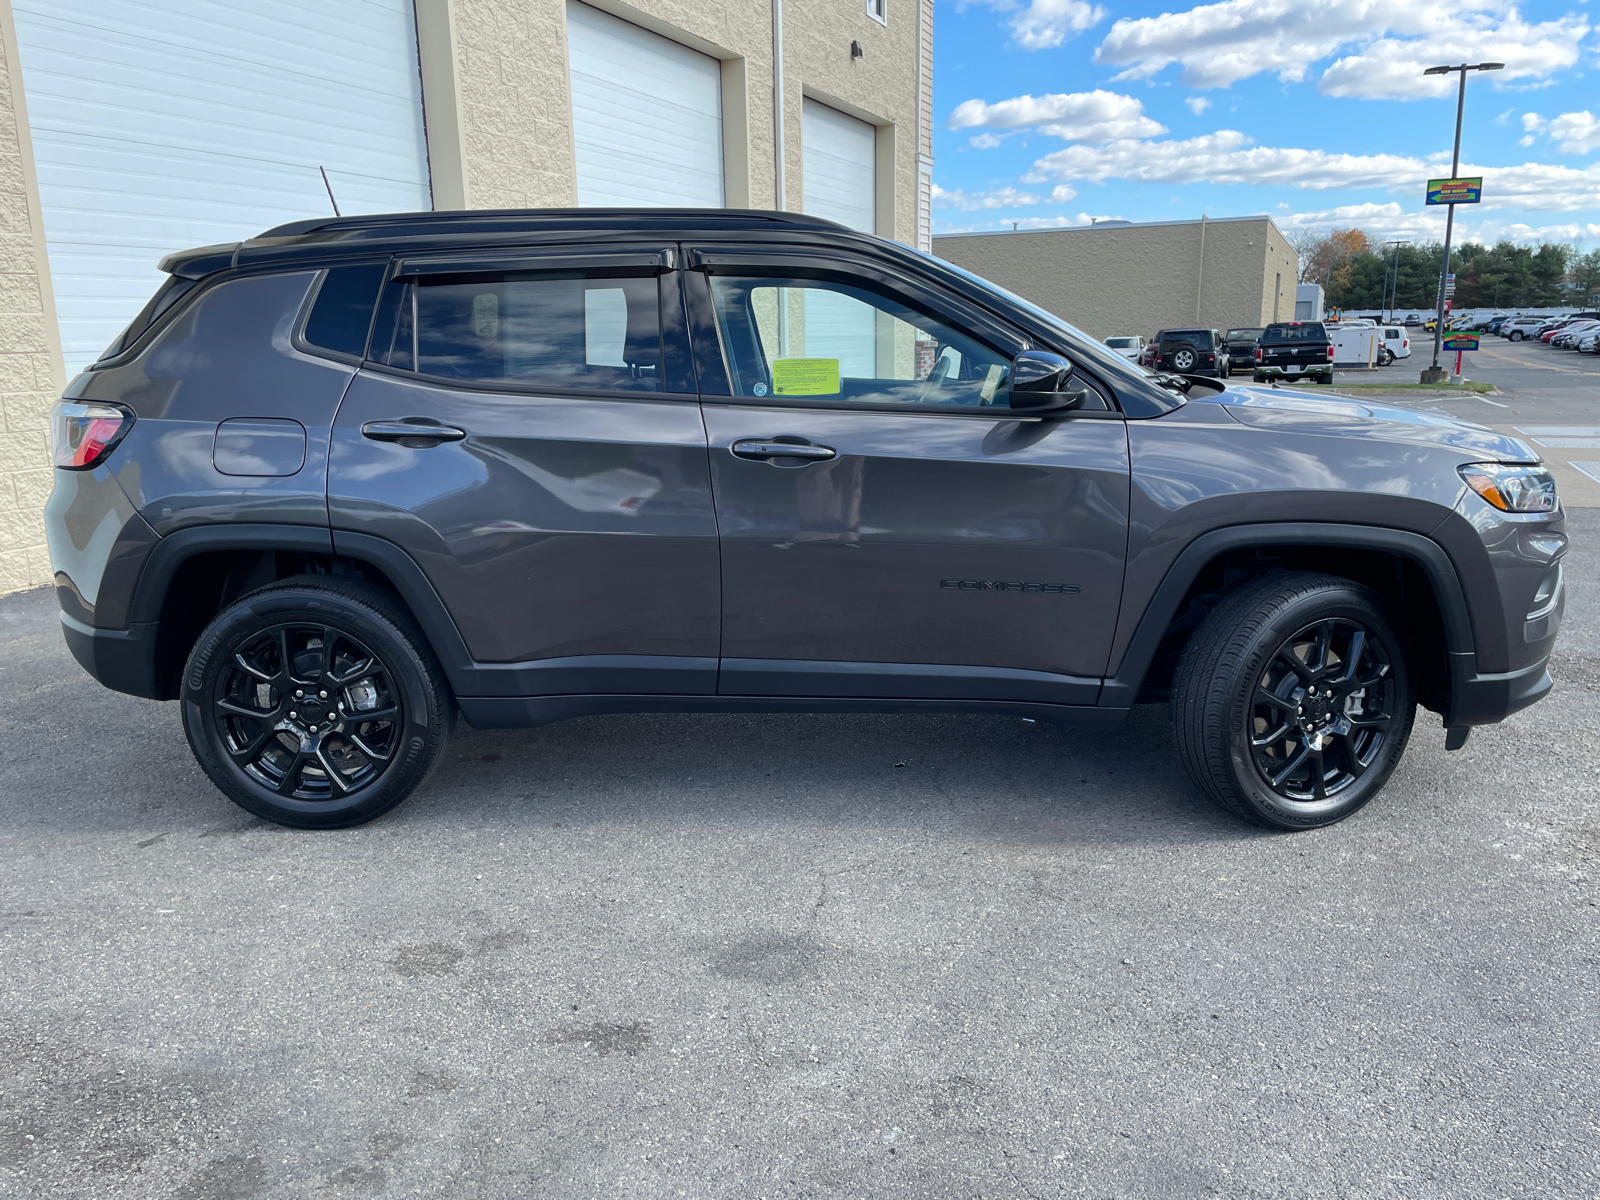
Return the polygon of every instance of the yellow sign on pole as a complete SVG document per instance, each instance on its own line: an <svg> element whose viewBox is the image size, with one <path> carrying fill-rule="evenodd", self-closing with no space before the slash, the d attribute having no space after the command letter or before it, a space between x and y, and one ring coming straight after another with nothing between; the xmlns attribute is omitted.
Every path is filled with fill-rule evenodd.
<svg viewBox="0 0 1600 1200"><path fill-rule="evenodd" d="M793 396L838 394L841 389L839 360L822 358L782 358L772 362L773 394Z"/></svg>

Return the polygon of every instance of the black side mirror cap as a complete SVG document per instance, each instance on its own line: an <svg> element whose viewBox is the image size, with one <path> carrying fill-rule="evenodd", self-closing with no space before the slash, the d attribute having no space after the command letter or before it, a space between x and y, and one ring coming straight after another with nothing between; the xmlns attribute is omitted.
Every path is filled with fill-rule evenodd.
<svg viewBox="0 0 1600 1200"><path fill-rule="evenodd" d="M1075 367L1066 357L1048 351L1030 350L1017 355L1011 368L1009 405L1013 410L1037 413L1051 411L1060 411L1081 407L1086 397L1086 390L1071 387Z"/></svg>

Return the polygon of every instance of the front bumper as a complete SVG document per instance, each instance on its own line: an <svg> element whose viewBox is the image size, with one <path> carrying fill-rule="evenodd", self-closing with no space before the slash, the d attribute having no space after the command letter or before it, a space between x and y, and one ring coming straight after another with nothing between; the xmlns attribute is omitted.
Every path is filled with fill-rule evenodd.
<svg viewBox="0 0 1600 1200"><path fill-rule="evenodd" d="M1496 723L1542 699L1553 687L1546 659L1512 672L1478 675L1469 665L1473 656L1469 654L1451 656L1462 661L1451 663L1457 671L1453 686L1450 712L1444 715L1443 724L1447 727L1465 727Z"/></svg>

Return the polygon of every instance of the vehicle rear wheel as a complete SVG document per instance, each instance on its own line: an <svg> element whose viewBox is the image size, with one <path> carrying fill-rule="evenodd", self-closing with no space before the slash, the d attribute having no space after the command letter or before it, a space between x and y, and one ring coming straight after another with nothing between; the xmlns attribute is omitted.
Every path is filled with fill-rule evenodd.
<svg viewBox="0 0 1600 1200"><path fill-rule="evenodd" d="M1522 340L1524 335L1519 331L1513 331L1508 339L1514 342Z"/></svg>
<svg viewBox="0 0 1600 1200"><path fill-rule="evenodd" d="M1273 828L1295 831L1328 825L1356 812L1381 790L1403 754L1415 716L1415 695L1403 651L1385 602L1371 590L1344 578L1297 572L1269 576L1247 584L1223 600L1193 634L1179 659L1169 708L1179 755L1193 782L1216 804L1238 817Z"/></svg>
<svg viewBox="0 0 1600 1200"><path fill-rule="evenodd" d="M267 586L236 601L210 622L191 651L183 676L181 712L185 733L202 768L223 793L247 810L274 823L301 828L339 828L360 824L387 812L414 791L443 757L454 716L454 702L430 648L400 604L378 587L357 581L304 577Z"/></svg>

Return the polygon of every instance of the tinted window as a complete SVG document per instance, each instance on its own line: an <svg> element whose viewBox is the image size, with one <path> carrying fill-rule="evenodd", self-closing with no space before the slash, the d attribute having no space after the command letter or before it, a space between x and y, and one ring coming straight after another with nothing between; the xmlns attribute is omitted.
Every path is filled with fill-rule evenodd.
<svg viewBox="0 0 1600 1200"><path fill-rule="evenodd" d="M330 269L326 274L302 334L305 341L312 345L358 357L365 354L373 309L387 264L366 264Z"/></svg>
<svg viewBox="0 0 1600 1200"><path fill-rule="evenodd" d="M660 334L657 280L653 277L602 277L576 273L520 273L463 279L457 276L427 278L394 286L380 314L381 345L375 343L372 356L395 366L443 378L544 384L562 387L641 391L660 391Z"/></svg>
<svg viewBox="0 0 1600 1200"><path fill-rule="evenodd" d="M1228 340L1249 340L1259 338L1263 331L1263 328L1236 328L1228 331L1227 336Z"/></svg>
<svg viewBox="0 0 1600 1200"><path fill-rule="evenodd" d="M1310 323L1280 324L1267 327L1261 340L1268 340L1276 342L1327 342L1327 335L1322 324L1317 322Z"/></svg>
<svg viewBox="0 0 1600 1200"><path fill-rule="evenodd" d="M1209 346L1211 341L1211 330L1166 330L1160 335L1163 343L1187 342L1196 345Z"/></svg>
<svg viewBox="0 0 1600 1200"><path fill-rule="evenodd" d="M1007 406L1010 358L896 299L846 284L806 279L715 276L710 282L736 395L757 397L834 398L862 404L904 403L973 406Z"/></svg>

